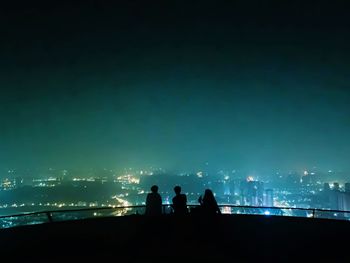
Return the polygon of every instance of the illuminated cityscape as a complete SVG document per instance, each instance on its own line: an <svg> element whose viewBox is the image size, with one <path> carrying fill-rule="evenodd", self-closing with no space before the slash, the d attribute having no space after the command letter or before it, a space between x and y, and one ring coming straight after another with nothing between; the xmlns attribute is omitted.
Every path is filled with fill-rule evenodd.
<svg viewBox="0 0 350 263"><path fill-rule="evenodd" d="M350 185L350 106L350 68L348 8L324 1L317 4L278 1L271 6L263 1L228 1L222 4L205 0L198 3L131 1L46 1L37 4L27 1L22 4L12 3L0 9L1 34L0 57L0 217L33 212L47 211L47 221L76 218L75 210L82 209L96 217L144 214L143 207L152 185L158 185L165 214L170 213L175 186L180 185L190 210L208 188L212 190L223 214L249 214L309 217L323 217L348 221L350 215ZM57 211L72 211L59 215ZM12 224L10 219L4 225Z"/></svg>
<svg viewBox="0 0 350 263"><path fill-rule="evenodd" d="M329 170L324 172L313 169L296 172L252 173L236 170L222 170L212 173L202 170L186 173L172 173L161 168L135 169L129 168L121 171L104 169L100 170L80 171L56 170L51 168L39 172L41 176L23 177L23 171L8 170L1 179L0 190L0 215L6 215L47 210L114 207L143 206L151 185L155 184L159 186L163 204L170 204L171 200L174 195L173 189L174 185L181 185L190 205L198 205L198 198L207 188L212 189L218 202L222 206L226 205L255 207L296 208L350 211L350 183L344 180L344 173ZM331 213L327 218L348 219L348 213ZM128 210L116 210L116 215L126 214ZM223 207L222 212L227 214L233 212L227 207ZM265 210L265 215L275 214L274 210ZM248 213L243 209L236 209L235 213ZM301 213L296 216L309 216ZM287 212L282 215L288 215L293 212Z"/></svg>
<svg viewBox="0 0 350 263"><path fill-rule="evenodd" d="M242 0L220 1L140 1L136 0L30 1L12 0L1 4L0 15L0 262L85 262L176 262L349 262L347 239L350 233L350 1L325 0L317 1L270 1Z"/></svg>

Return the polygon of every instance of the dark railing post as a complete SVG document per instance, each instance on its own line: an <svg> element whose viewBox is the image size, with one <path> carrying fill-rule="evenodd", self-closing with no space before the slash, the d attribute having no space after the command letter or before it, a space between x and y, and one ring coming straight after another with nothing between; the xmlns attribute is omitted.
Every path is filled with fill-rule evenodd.
<svg viewBox="0 0 350 263"><path fill-rule="evenodd" d="M52 223L53 221L52 214L50 212L46 212L47 217L49 222Z"/></svg>
<svg viewBox="0 0 350 263"><path fill-rule="evenodd" d="M315 214L316 210L314 209L312 209L312 218L315 218Z"/></svg>

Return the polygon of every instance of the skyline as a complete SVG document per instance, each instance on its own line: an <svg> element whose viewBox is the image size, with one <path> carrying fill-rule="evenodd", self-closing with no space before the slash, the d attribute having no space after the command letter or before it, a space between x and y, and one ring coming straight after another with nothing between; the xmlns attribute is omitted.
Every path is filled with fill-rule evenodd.
<svg viewBox="0 0 350 263"><path fill-rule="evenodd" d="M208 162L215 167L231 167L256 170L275 169L290 170L316 166L325 170L332 169L349 170L350 143L349 72L349 22L344 6L336 1L331 7L323 0L318 6L298 3L252 6L243 2L209 5L162 3L141 4L137 2L120 4L91 1L77 4L56 3L50 6L41 3L36 6L25 5L2 10L0 20L5 41L0 42L0 84L2 95L0 99L0 169L13 167L24 168L49 167L130 167L157 166L169 169L194 169Z"/></svg>

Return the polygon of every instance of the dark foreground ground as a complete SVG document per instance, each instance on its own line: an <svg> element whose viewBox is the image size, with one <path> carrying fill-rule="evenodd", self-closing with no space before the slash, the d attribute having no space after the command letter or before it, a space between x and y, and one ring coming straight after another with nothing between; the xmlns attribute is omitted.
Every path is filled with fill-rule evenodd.
<svg viewBox="0 0 350 263"><path fill-rule="evenodd" d="M154 218L149 218L141 216L132 216L116 218L104 218L79 221L61 222L0 230L0 262L248 262L350 262L350 223L345 221L337 221L317 219L239 215L235 216L223 215L216 218L203 218L192 216L181 218L169 216Z"/></svg>

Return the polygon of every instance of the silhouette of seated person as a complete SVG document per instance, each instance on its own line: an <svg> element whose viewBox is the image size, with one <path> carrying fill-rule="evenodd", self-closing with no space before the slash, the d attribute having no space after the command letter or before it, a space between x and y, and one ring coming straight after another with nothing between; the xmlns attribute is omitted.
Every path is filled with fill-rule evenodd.
<svg viewBox="0 0 350 263"><path fill-rule="evenodd" d="M174 198L173 196L172 203L172 207L175 215L184 215L188 213L187 204L187 198L185 194L181 194L181 187L179 186L175 186L174 189L175 194L176 194Z"/></svg>
<svg viewBox="0 0 350 263"><path fill-rule="evenodd" d="M219 208L216 200L213 193L210 189L206 189L204 195L204 197L200 196L198 200L200 204L200 212L205 215L212 215L221 214L221 212Z"/></svg>
<svg viewBox="0 0 350 263"><path fill-rule="evenodd" d="M162 200L160 195L158 192L158 186L154 185L151 188L151 193L148 194L146 200L146 208L145 215L154 216L161 215L162 213Z"/></svg>

